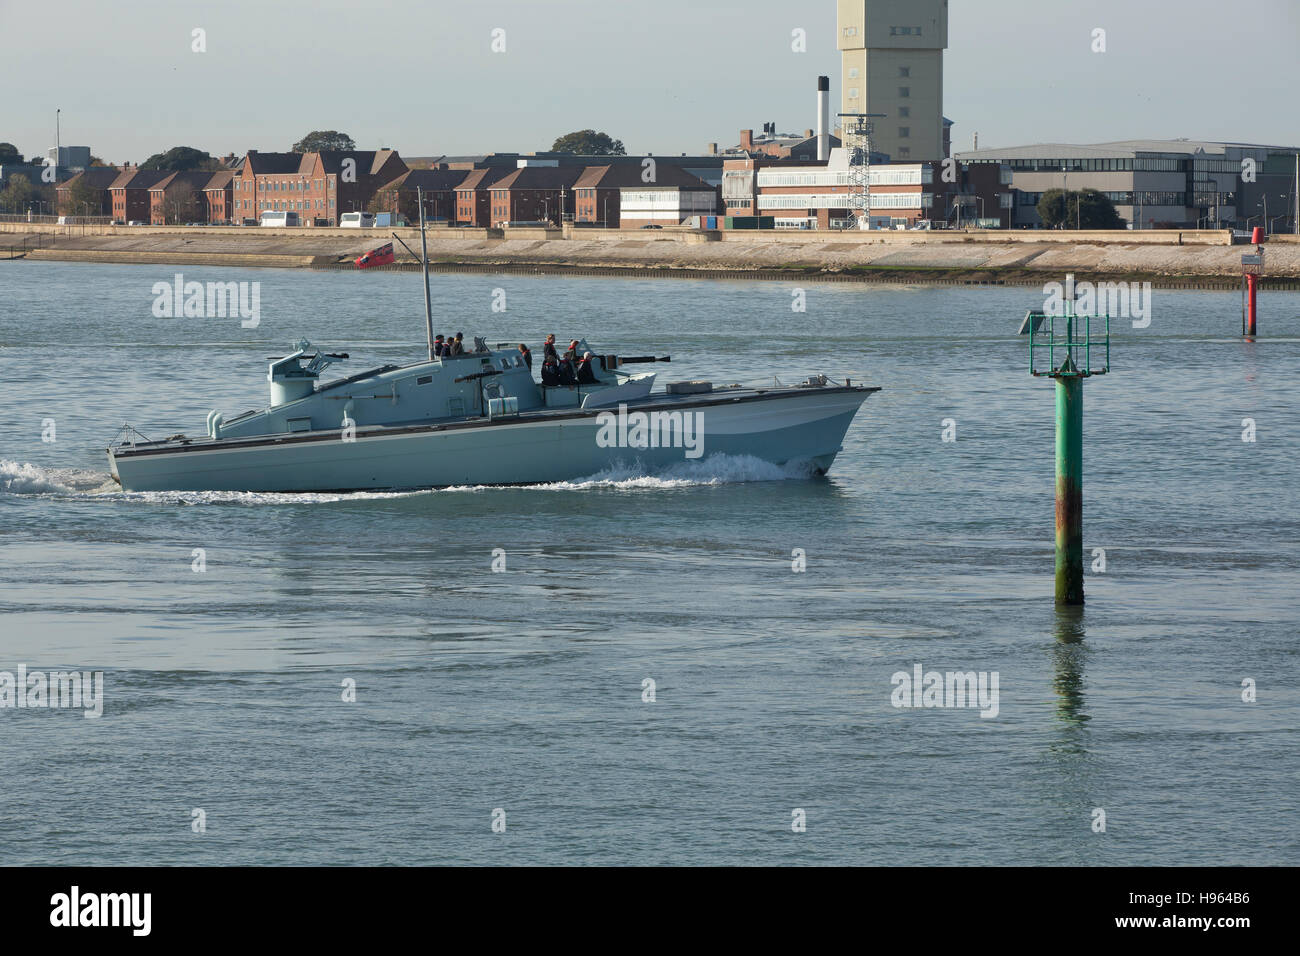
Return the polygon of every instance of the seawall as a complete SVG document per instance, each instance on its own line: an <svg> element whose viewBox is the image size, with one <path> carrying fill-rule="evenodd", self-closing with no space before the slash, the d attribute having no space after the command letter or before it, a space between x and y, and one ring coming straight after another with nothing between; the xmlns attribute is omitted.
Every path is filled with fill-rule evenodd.
<svg viewBox="0 0 1300 956"><path fill-rule="evenodd" d="M1037 231L899 232L848 233L663 230L630 231L566 228L506 230L431 228L427 234L431 268L440 271L504 272L822 281L871 281L956 284L1039 284L1072 273L1078 278L1149 281L1160 287L1236 288L1240 282L1241 254L1254 251L1252 246L1234 244L1226 231L1058 232ZM414 249L419 249L418 229L362 230L326 228L63 226L0 222L0 257L82 261L352 269L355 257L398 236ZM1272 236L1266 244L1265 288L1300 288L1300 237ZM383 269L417 268L416 261L395 241L398 263Z"/></svg>

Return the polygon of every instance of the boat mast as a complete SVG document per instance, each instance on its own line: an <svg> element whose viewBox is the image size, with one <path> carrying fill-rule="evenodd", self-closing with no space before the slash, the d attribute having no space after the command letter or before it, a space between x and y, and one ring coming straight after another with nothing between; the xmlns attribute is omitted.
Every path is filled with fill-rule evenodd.
<svg viewBox="0 0 1300 956"><path fill-rule="evenodd" d="M427 250L427 242L425 230L425 214L421 187L417 187L417 200L419 207L419 218L421 238L421 253L424 287L424 295L426 318L426 332L428 360L434 359L433 339L433 333Z"/></svg>

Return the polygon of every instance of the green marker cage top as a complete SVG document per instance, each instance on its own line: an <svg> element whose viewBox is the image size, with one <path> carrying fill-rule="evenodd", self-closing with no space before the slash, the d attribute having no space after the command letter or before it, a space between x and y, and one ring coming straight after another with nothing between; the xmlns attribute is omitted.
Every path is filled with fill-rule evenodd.
<svg viewBox="0 0 1300 956"><path fill-rule="evenodd" d="M1035 376L1060 377L1086 377L1108 373L1110 369L1110 315L1074 315L1071 304L1066 302L1064 315L1054 315L1046 313L1030 314L1031 325L1029 338L1031 374Z"/></svg>

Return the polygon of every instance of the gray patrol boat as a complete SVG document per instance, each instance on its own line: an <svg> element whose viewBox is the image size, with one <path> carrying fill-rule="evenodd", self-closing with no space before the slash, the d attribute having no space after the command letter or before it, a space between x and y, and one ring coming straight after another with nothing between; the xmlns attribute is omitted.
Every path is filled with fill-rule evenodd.
<svg viewBox="0 0 1300 956"><path fill-rule="evenodd" d="M590 476L621 462L652 473L674 464L718 455L751 456L775 464L806 463L811 472L826 473L837 455L855 413L875 388L814 376L796 385L761 388L689 380L654 389L656 374L644 367L670 357L594 355L586 384L539 385L519 351L497 351L476 337L473 350L456 356L434 356L426 256L424 260L428 359L407 365L386 365L343 378L321 381L321 372L348 356L314 349L306 339L269 365L270 405L229 419L210 411L205 435L149 441L127 425L106 451L114 479L127 491L315 492L548 483ZM576 356L591 351L582 340Z"/></svg>
<svg viewBox="0 0 1300 956"><path fill-rule="evenodd" d="M124 490L300 492L430 488L443 486L547 483L589 476L621 461L652 472L675 463L717 455L748 455L780 465L802 461L818 474L829 470L855 413L875 387L831 383L820 374L796 385L760 388L677 381L655 391L656 373L640 370L644 363L668 358L597 355L590 361L596 383L546 387L537 383L520 353L492 350L479 338L474 351L400 366L388 365L332 381L320 381L322 370L347 357L316 350L306 341L269 365L270 407L227 420L217 411L209 412L206 435L149 442L128 426L107 451L112 474Z"/></svg>

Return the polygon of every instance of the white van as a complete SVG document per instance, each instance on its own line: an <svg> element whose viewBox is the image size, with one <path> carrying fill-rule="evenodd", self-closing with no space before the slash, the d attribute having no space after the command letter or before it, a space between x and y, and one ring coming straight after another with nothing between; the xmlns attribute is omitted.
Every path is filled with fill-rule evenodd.
<svg viewBox="0 0 1300 956"><path fill-rule="evenodd" d="M342 215L339 223L340 227L353 228L371 228L375 226L375 214L368 212L347 212Z"/></svg>
<svg viewBox="0 0 1300 956"><path fill-rule="evenodd" d="M291 211L265 210L261 212L260 221L260 226L299 226L299 216L297 212Z"/></svg>

